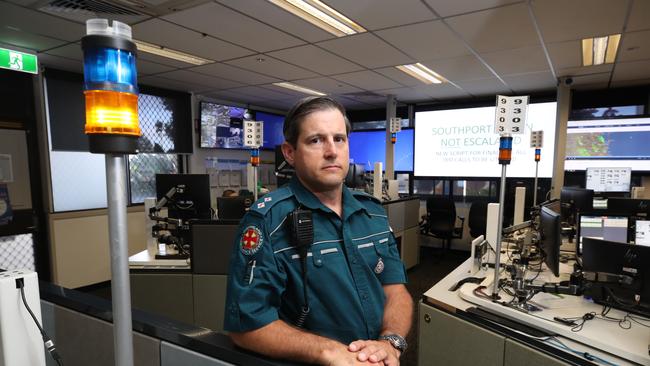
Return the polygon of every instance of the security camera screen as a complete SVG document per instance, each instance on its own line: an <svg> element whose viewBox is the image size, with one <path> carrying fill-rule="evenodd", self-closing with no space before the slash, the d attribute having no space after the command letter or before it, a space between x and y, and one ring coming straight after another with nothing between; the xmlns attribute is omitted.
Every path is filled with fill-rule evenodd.
<svg viewBox="0 0 650 366"><path fill-rule="evenodd" d="M243 121L252 119L249 109L205 102L201 102L200 118L201 130L200 147L205 148L223 148L240 149L244 148L243 143Z"/></svg>

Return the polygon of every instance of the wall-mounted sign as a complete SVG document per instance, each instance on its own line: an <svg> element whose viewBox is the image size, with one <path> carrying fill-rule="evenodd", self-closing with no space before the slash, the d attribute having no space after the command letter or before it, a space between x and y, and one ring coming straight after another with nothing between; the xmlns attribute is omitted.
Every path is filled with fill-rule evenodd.
<svg viewBox="0 0 650 366"><path fill-rule="evenodd" d="M0 68L3 68L18 71L36 74L38 73L37 55L34 55L8 49L0 48Z"/></svg>

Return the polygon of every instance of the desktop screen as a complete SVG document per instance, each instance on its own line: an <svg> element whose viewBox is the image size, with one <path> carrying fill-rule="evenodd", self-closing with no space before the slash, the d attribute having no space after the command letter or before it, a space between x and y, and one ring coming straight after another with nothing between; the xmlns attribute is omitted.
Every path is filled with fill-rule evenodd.
<svg viewBox="0 0 650 366"><path fill-rule="evenodd" d="M650 246L650 220L637 220L635 227L635 244L639 245Z"/></svg>
<svg viewBox="0 0 650 366"><path fill-rule="evenodd" d="M385 144L386 130L375 130L373 131L361 131L351 132L349 137L350 157L352 163L363 164L366 171L373 171L375 162L380 161L385 169ZM397 133L397 140L394 149L394 171L413 171L413 147L414 129L404 129Z"/></svg>
<svg viewBox="0 0 650 366"><path fill-rule="evenodd" d="M631 168L625 167L588 167L586 170L586 188L591 189L595 192L630 192L631 176Z"/></svg>
<svg viewBox="0 0 650 366"><path fill-rule="evenodd" d="M628 217L624 216L602 216L580 215L579 234L579 252L581 252L582 246L582 238L587 237L623 243L628 243Z"/></svg>

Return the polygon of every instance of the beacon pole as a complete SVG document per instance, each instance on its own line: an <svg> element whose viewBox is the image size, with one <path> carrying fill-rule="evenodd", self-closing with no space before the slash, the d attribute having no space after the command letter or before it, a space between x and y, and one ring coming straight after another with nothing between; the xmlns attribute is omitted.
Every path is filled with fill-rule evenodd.
<svg viewBox="0 0 650 366"><path fill-rule="evenodd" d="M536 163L535 172L534 185L533 206L537 206L537 198L538 178L538 170L539 162L541 159L541 149L536 147L535 152L535 158L534 158Z"/></svg>
<svg viewBox="0 0 650 366"><path fill-rule="evenodd" d="M496 244L494 282L493 287L492 298L496 300L499 299L498 293L499 289L500 260L502 241L502 231L506 178L506 167L510 164L512 156L512 144L513 138L508 134L504 134L500 136L499 149L499 153L498 160L502 167L500 188L498 220Z"/></svg>
<svg viewBox="0 0 650 366"><path fill-rule="evenodd" d="M128 260L127 207L126 154L137 154L137 142L141 134L138 117L138 95L136 61L137 48L132 39L131 27L115 20L110 27L107 19L91 19L86 22L87 35L80 40L84 56L84 89L86 122L85 132L88 136L90 153L105 154L108 213L108 219L111 266L111 292L112 296L113 336L115 351L115 366L134 366L131 303Z"/></svg>
<svg viewBox="0 0 650 366"><path fill-rule="evenodd" d="M253 168L254 190L254 201L257 201L258 197L258 170L260 161L259 150L258 148L252 148L251 151L250 161Z"/></svg>

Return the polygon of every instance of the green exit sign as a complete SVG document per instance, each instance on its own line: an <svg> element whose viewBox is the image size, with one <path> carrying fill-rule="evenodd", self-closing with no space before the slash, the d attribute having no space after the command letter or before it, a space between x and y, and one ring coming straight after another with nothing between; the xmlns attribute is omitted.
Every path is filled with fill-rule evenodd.
<svg viewBox="0 0 650 366"><path fill-rule="evenodd" d="M38 73L37 60L37 56L35 55L20 52L2 48L0 48L0 68L3 68L18 71L31 73L36 74Z"/></svg>

